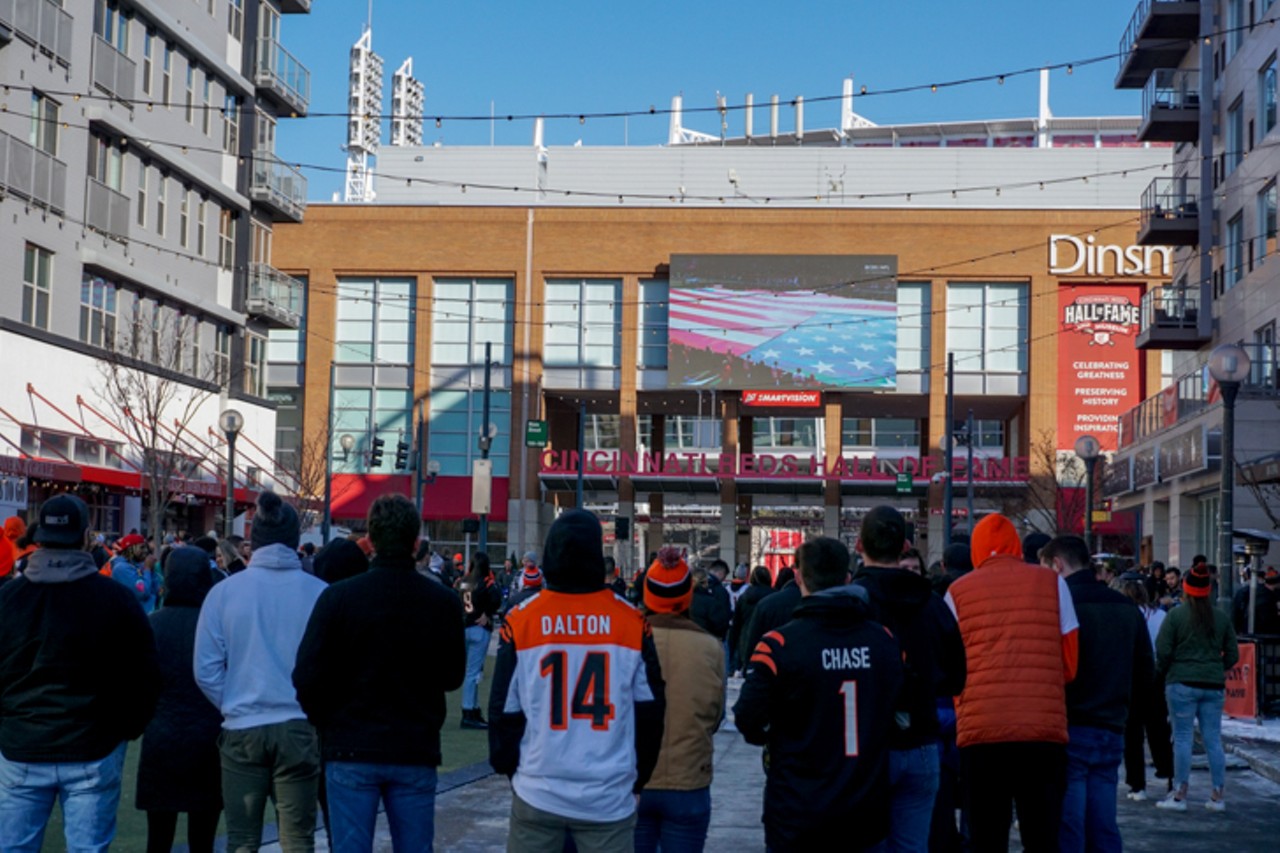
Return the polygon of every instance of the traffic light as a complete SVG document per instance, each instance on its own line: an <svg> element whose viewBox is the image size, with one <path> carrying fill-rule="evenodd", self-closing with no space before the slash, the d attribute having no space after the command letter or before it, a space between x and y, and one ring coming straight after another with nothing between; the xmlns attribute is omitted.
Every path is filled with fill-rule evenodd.
<svg viewBox="0 0 1280 853"><path fill-rule="evenodd" d="M382 464L383 448L386 442L381 438L375 437L372 441L369 459L369 469L377 469Z"/></svg>
<svg viewBox="0 0 1280 853"><path fill-rule="evenodd" d="M630 538L630 517L618 516L615 519L615 535L618 540L625 540Z"/></svg>
<svg viewBox="0 0 1280 853"><path fill-rule="evenodd" d="M395 466L397 470L407 470L409 467L409 445L402 439L398 441L396 449L396 457Z"/></svg>

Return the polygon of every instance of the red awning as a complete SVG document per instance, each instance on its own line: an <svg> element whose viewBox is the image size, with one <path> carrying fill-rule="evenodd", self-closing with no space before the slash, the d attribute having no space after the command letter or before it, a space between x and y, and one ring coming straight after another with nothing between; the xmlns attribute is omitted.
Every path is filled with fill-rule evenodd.
<svg viewBox="0 0 1280 853"><path fill-rule="evenodd" d="M332 517L339 519L364 518L374 500L384 494L400 494L413 499L414 475L363 475L337 474L332 479ZM461 520L474 517L471 511L471 477L437 477L434 483L423 483L423 517L430 520ZM509 491L509 477L494 477L490 520L506 522Z"/></svg>

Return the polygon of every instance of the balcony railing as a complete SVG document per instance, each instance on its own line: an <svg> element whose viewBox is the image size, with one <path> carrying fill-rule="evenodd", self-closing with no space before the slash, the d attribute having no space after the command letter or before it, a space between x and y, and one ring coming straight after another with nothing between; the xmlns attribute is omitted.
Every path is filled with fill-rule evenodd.
<svg viewBox="0 0 1280 853"><path fill-rule="evenodd" d="M1119 70L1115 84L1118 88L1141 88L1154 68L1172 68L1178 65L1199 33L1199 13L1200 3L1193 0L1139 0L1129 24L1119 42Z"/></svg>
<svg viewBox="0 0 1280 853"><path fill-rule="evenodd" d="M1141 202L1141 218L1137 241L1144 245L1193 245L1199 241L1199 178L1184 177L1156 178L1144 191Z"/></svg>
<svg viewBox="0 0 1280 853"><path fill-rule="evenodd" d="M311 6L311 0L280 0L280 9L282 13L287 14L293 13L306 14L310 12Z"/></svg>
<svg viewBox="0 0 1280 853"><path fill-rule="evenodd" d="M1220 395L1208 369L1208 352L1197 358L1196 366L1182 375L1161 392L1148 398L1120 416L1120 449L1129 447L1171 427L1175 427L1220 401ZM1277 372L1277 359L1280 349L1276 343L1242 343L1251 360L1251 376L1241 385L1240 394L1242 398L1280 398L1280 383Z"/></svg>
<svg viewBox="0 0 1280 853"><path fill-rule="evenodd" d="M1193 141L1198 138L1200 105L1199 76L1197 69L1179 70L1157 69L1149 78L1143 90L1143 123L1139 129L1138 138L1144 141Z"/></svg>
<svg viewBox="0 0 1280 853"><path fill-rule="evenodd" d="M1151 288L1141 299L1140 330L1135 343L1140 348L1177 349L1197 349L1209 340L1211 335L1211 317L1202 311L1207 300L1207 288L1198 284L1191 286L1168 286Z"/></svg>
<svg viewBox="0 0 1280 853"><path fill-rule="evenodd" d="M269 152L257 152L254 157L250 188L251 198L270 206L285 219L296 222L302 221L306 205L307 181L300 171L281 161Z"/></svg>
<svg viewBox="0 0 1280 853"><path fill-rule="evenodd" d="M303 297L303 286L301 282L264 263L252 263L250 269L246 299L246 312L272 322L282 328L298 329L301 324Z"/></svg>
<svg viewBox="0 0 1280 853"><path fill-rule="evenodd" d="M0 25L11 29L21 38L66 67L70 67L72 44L72 17L52 0L0 0Z"/></svg>
<svg viewBox="0 0 1280 853"><path fill-rule="evenodd" d="M132 100L135 92L136 74L136 64L113 46L96 34L93 43L92 84L112 96L124 101Z"/></svg>
<svg viewBox="0 0 1280 853"><path fill-rule="evenodd" d="M276 41L269 38L260 38L258 44L258 58L255 84L274 96L283 106L299 115L305 115L309 102L310 75L308 69L304 66Z"/></svg>
<svg viewBox="0 0 1280 853"><path fill-rule="evenodd" d="M128 238L130 215L130 200L126 195L91 177L87 181L85 220L88 226L114 239L123 240Z"/></svg>
<svg viewBox="0 0 1280 853"><path fill-rule="evenodd" d="M0 131L0 189L38 205L59 213L65 212L67 169L66 164L47 153L13 136Z"/></svg>

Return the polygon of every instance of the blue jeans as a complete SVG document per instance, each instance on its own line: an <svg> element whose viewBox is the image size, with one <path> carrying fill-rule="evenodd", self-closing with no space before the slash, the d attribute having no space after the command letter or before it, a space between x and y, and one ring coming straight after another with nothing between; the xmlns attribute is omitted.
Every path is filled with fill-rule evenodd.
<svg viewBox="0 0 1280 853"><path fill-rule="evenodd" d="M660 849L665 853L701 853L704 847L711 815L710 787L687 791L646 789L642 792L638 808L634 839L636 853L646 853Z"/></svg>
<svg viewBox="0 0 1280 853"><path fill-rule="evenodd" d="M1174 747L1174 768L1173 781L1175 790L1183 790L1189 781L1194 725L1198 721L1207 754L1212 784L1215 790L1221 790L1225 784L1225 756L1221 738L1221 725L1224 702L1224 690L1198 688L1178 683L1166 684L1166 696L1172 724Z"/></svg>
<svg viewBox="0 0 1280 853"><path fill-rule="evenodd" d="M466 710L479 709L478 691L490 638L490 631L480 625L473 625L465 629L466 656L466 671L463 685L462 708Z"/></svg>
<svg viewBox="0 0 1280 853"><path fill-rule="evenodd" d="M10 761L0 756L0 849L9 853L37 853L41 850L46 826L56 798L61 800L66 848L71 853L94 853L107 850L114 839L126 745L122 742L115 750L99 761L66 763L31 763Z"/></svg>
<svg viewBox="0 0 1280 853"><path fill-rule="evenodd" d="M1122 851L1122 841L1117 822L1117 793L1119 768L1124 752L1124 737L1122 733L1094 727L1073 725L1069 727L1069 742L1066 749L1067 761L1067 783L1063 804L1062 821L1059 832L1059 850L1063 853L1075 853L1087 850L1108 853Z"/></svg>
<svg viewBox="0 0 1280 853"><path fill-rule="evenodd" d="M331 836L335 853L369 853L373 848L379 801L384 803L394 850L432 851L433 847L435 798L437 785L437 768L420 765L397 765L331 761L326 763L325 772Z"/></svg>
<svg viewBox="0 0 1280 853"><path fill-rule="evenodd" d="M890 802L891 814L890 832L885 844L885 849L897 853L927 853L933 808L940 781L940 761L937 742L916 748L889 751Z"/></svg>

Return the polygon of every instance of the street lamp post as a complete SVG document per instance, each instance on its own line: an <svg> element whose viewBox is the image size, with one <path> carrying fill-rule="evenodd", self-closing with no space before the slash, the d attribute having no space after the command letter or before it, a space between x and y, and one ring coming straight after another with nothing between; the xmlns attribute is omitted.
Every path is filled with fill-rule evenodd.
<svg viewBox="0 0 1280 853"><path fill-rule="evenodd" d="M237 409L226 409L220 413L218 420L219 426L224 433L228 444L226 487L226 500L224 514L224 538L232 535L233 522L234 518L235 446L238 435L244 424L244 417Z"/></svg>
<svg viewBox="0 0 1280 853"><path fill-rule="evenodd" d="M1076 456L1084 462L1086 469L1086 504L1084 512L1084 538L1091 554L1095 551L1093 528L1094 486L1096 465L1101 453L1101 446L1099 440L1091 435L1082 435L1075 441L1074 450Z"/></svg>
<svg viewBox="0 0 1280 853"><path fill-rule="evenodd" d="M1234 587L1234 568L1232 556L1232 544L1234 520L1234 454L1235 404L1240 385L1250 375L1251 361L1247 352L1238 344L1224 343L1215 348L1209 358L1209 372L1218 384L1222 396L1223 412L1221 443L1221 477L1220 484L1218 576L1219 588L1219 607L1229 614L1231 610Z"/></svg>

